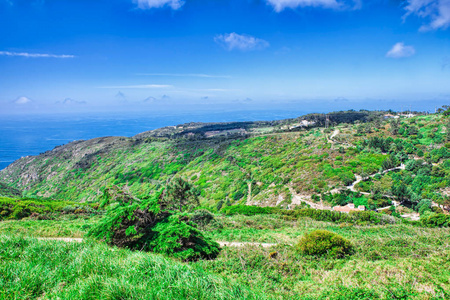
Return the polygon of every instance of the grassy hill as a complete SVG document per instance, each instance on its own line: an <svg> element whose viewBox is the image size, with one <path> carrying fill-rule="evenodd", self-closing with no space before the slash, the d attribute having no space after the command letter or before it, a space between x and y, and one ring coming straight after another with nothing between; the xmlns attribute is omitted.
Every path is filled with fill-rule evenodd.
<svg viewBox="0 0 450 300"><path fill-rule="evenodd" d="M70 143L35 157L26 157L18 160L0 173L0 179L10 186L24 191L27 196L51 197L64 200L96 202L103 188L114 184L124 188L139 196L145 196L161 188L176 174L192 182L199 189L202 203L211 208L222 205L243 203L265 206L290 205L294 194L299 194L309 200L345 204L353 199L368 207L379 207L390 203L390 198L381 199L383 195L393 196L394 182L402 182L413 191L418 199L425 198L442 203L448 186L449 152L446 147L448 119L441 115L433 115L399 119L396 125L390 120L384 120L381 113L365 113L343 112L334 114L335 122L332 128L319 127L325 122L325 115L310 115L296 119L272 122L208 124L191 123L144 133L131 138L119 137L108 137ZM411 179L422 169L421 165L411 166L400 175L390 173L381 178L377 177L370 182L363 182L356 187L362 192L370 192L373 196L347 195L340 200L331 194L356 180L355 175L364 176L375 173L387 165L397 166L422 157L430 172L421 171L421 182L427 182L418 186ZM299 126L301 119L312 122L309 128ZM402 176L393 181L392 176ZM342 120L351 123L336 123Z"/></svg>

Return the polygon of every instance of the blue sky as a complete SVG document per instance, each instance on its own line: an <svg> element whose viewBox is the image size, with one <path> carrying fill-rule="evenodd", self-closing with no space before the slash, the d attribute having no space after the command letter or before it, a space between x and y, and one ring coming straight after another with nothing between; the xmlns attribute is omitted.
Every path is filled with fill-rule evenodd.
<svg viewBox="0 0 450 300"><path fill-rule="evenodd" d="M128 110L174 110L197 109L213 110L230 109L281 109L328 110L354 108L394 108L410 106L414 109L431 109L437 105L448 104L450 99L450 0L407 0L403 2L364 0L149 0L0 0L0 113L63 111Z"/></svg>

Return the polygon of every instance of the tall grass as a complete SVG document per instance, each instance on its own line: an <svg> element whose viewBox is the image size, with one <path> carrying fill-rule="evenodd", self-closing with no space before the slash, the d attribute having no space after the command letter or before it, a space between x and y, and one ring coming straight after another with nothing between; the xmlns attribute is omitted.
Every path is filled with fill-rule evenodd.
<svg viewBox="0 0 450 300"><path fill-rule="evenodd" d="M73 243L54 241L39 241L34 239L1 235L0 240L0 299L266 299L263 295L253 292L245 285L239 285L231 280L206 272L198 266L191 266L167 259L163 256L108 247L104 244L91 242Z"/></svg>

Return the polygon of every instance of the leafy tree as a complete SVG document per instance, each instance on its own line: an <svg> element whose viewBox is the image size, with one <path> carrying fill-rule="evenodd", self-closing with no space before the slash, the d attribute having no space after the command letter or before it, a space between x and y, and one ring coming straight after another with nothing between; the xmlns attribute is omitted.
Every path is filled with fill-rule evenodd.
<svg viewBox="0 0 450 300"><path fill-rule="evenodd" d="M180 177L175 177L170 181L165 190L161 198L161 205L164 209L171 210L177 210L181 212L186 208L189 210L199 205L198 194L196 190L191 184Z"/></svg>
<svg viewBox="0 0 450 300"><path fill-rule="evenodd" d="M427 211L431 211L431 209L432 201L428 199L422 199L417 205L415 208L420 214L421 215L425 213Z"/></svg>
<svg viewBox="0 0 450 300"><path fill-rule="evenodd" d="M399 119L393 119L390 123L390 130L393 135L397 135L399 133L400 121Z"/></svg>
<svg viewBox="0 0 450 300"><path fill-rule="evenodd" d="M405 200L406 200L409 195L407 186L402 182L397 182L392 185L392 194L397 197L397 199L401 202Z"/></svg>
<svg viewBox="0 0 450 300"><path fill-rule="evenodd" d="M446 125L446 141L450 141L450 123L449 121Z"/></svg>
<svg viewBox="0 0 450 300"><path fill-rule="evenodd" d="M409 135L417 135L419 132L417 127L416 126L412 126L408 128L408 131Z"/></svg>
<svg viewBox="0 0 450 300"><path fill-rule="evenodd" d="M382 163L382 168L385 170L391 169L396 167L398 165L398 161L396 157L392 155L391 155L385 159Z"/></svg>

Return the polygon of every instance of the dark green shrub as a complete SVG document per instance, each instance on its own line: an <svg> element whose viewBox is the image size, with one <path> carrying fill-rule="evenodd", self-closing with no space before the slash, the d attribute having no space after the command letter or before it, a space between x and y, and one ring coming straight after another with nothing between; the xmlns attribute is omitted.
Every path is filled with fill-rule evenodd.
<svg viewBox="0 0 450 300"><path fill-rule="evenodd" d="M197 210L193 213L191 215L189 218L190 221L198 225L199 226L205 226L209 224L213 219L214 221L214 215L210 212L209 211L204 209L199 209L201 210Z"/></svg>
<svg viewBox="0 0 450 300"><path fill-rule="evenodd" d="M213 214L207 210L203 209L199 209L201 210L197 210L189 216L189 221L197 225L201 230L205 230L218 229L223 228L223 224L217 220L215 218Z"/></svg>
<svg viewBox="0 0 450 300"><path fill-rule="evenodd" d="M187 215L176 214L172 211L162 209L160 202L161 193L157 193L146 199L138 199L116 187L105 190L103 205L108 205L107 213L97 225L88 232L88 236L104 240L109 244L135 250L143 250L166 254L187 261L196 260L202 258L211 259L217 256L220 249L217 243L207 238L190 222Z"/></svg>
<svg viewBox="0 0 450 300"><path fill-rule="evenodd" d="M423 225L427 227L450 227L450 215L434 213L420 220Z"/></svg>
<svg viewBox="0 0 450 300"><path fill-rule="evenodd" d="M58 201L51 199L29 198L12 198L0 197L0 220L11 219L20 219L28 217L33 214L38 215L56 213L73 213L77 210L85 212L95 212L90 205L64 201ZM69 211L66 209L70 207Z"/></svg>
<svg viewBox="0 0 450 300"><path fill-rule="evenodd" d="M223 206L224 203L223 200L221 200L217 203L216 207L217 211L220 211Z"/></svg>
<svg viewBox="0 0 450 300"><path fill-rule="evenodd" d="M248 216L251 216L259 214L269 214L276 213L280 210L278 208L270 207L249 206L245 205L232 205L234 206L229 206L222 209L221 212L222 212L227 215L236 215L240 214Z"/></svg>
<svg viewBox="0 0 450 300"><path fill-rule="evenodd" d="M381 214L370 211L355 211L348 214L335 211L325 210L320 210L308 208L297 210L280 210L279 212L284 215L290 216L295 218L304 217L309 217L315 220L321 221L325 221L339 223L355 223L360 224L364 223L379 224L392 224L396 222L395 218Z"/></svg>
<svg viewBox="0 0 450 300"><path fill-rule="evenodd" d="M331 258L342 258L349 255L353 254L353 246L351 242L339 235L329 231L325 230L315 230L309 234L305 234L300 240L296 246L296 250L302 254L320 257L324 256Z"/></svg>
<svg viewBox="0 0 450 300"><path fill-rule="evenodd" d="M201 259L213 259L219 254L220 250L219 244L209 239L204 237L200 231L187 223L183 220L183 216L179 215L172 215L163 221L156 224L152 229L154 233L153 238L149 241L148 246L151 251L158 253L166 254L185 261L189 261Z"/></svg>

